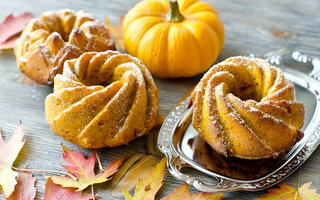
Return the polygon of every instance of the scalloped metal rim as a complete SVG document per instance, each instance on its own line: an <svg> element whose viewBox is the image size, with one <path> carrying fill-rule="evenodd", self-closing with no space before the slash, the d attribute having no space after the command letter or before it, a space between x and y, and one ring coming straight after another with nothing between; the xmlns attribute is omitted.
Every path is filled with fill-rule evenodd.
<svg viewBox="0 0 320 200"><path fill-rule="evenodd" d="M184 181L201 191L208 192L224 192L240 190L256 191L265 189L283 180L296 170L300 165L304 163L307 159L315 150L320 143L320 119L316 117L320 115L320 95L318 91L320 88L320 82L317 80L319 76L315 76L320 72L315 73L314 70L308 75L293 69L287 68L283 70L288 79L312 92L316 98L316 108L312 118L305 131L305 137L298 143L297 143L287 155L287 159L285 163L275 170L260 178L252 180L244 180L236 179L212 172L197 164L177 151L173 146L171 140L175 129L177 125L183 117L186 111L190 97L187 98L178 105L169 113L160 130L158 138L158 147L161 152L165 154L168 159L167 162L167 166L170 173L176 178ZM200 171L218 180L216 185L208 185L203 181L195 177L180 172L180 168L188 166ZM275 52L273 55L278 59L276 64L281 63L281 56L288 56L288 51L283 52ZM304 63L313 61L309 56L308 59L301 59ZM272 62L269 56L273 54L271 52L264 57L268 60ZM299 51L292 52L292 56ZM299 56L307 56L301 54Z"/></svg>

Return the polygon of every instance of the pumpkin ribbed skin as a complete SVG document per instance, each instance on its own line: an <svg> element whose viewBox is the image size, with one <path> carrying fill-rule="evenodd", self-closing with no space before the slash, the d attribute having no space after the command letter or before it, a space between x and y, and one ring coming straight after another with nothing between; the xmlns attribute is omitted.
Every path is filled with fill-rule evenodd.
<svg viewBox="0 0 320 200"><path fill-rule="evenodd" d="M256 159L274 157L283 152L290 149L304 135L299 129L302 127L305 113L303 104L295 101L294 86L292 82L285 80L281 70L260 59L237 57L232 57L214 66L206 73L193 92L191 102L194 108L193 117L193 126L212 148L222 155L229 156L233 156L246 159Z"/></svg>
<svg viewBox="0 0 320 200"><path fill-rule="evenodd" d="M85 148L90 148L113 147L126 144L137 137L147 134L149 130L153 127L158 107L158 91L156 86L149 71L139 60L128 55L113 51L109 51L100 53L92 52L85 53L77 59L70 60L65 62L63 74L57 75L54 79L54 92L47 96L45 103L45 114L53 132L71 142Z"/></svg>
<svg viewBox="0 0 320 200"><path fill-rule="evenodd" d="M178 0L180 11L184 18L181 22L169 22L166 17L169 11L169 5L168 0L145 0L140 2L132 9L128 13L125 17L123 24L125 50L130 54L137 57L144 62L152 74L158 77L166 78L191 77L196 75L205 71L213 64L221 50L224 42L224 32L222 23L217 12L213 7L206 3L195 0Z"/></svg>
<svg viewBox="0 0 320 200"><path fill-rule="evenodd" d="M29 22L16 44L15 51L17 62L19 70L38 83L43 84L50 84L56 74L61 74L63 69L63 63L67 60L79 57L82 53L90 51L98 51L115 50L114 42L111 40L108 28L100 22L94 20L92 16L82 11L75 13L69 10L61 10L57 11L52 11L44 12L39 18L33 19Z"/></svg>

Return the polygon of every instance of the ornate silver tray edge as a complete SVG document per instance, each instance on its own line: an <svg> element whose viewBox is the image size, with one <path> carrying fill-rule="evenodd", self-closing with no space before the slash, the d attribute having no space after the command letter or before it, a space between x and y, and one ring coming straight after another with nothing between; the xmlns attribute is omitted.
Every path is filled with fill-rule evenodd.
<svg viewBox="0 0 320 200"><path fill-rule="evenodd" d="M176 178L184 181L201 191L208 192L223 192L241 190L255 191L264 189L276 184L284 179L296 170L315 150L320 143L320 121L315 118L316 115L320 113L319 102L320 104L320 94L316 92L312 91L316 97L317 102L316 109L307 129L311 129L312 133L314 133L304 138L298 143L302 144L294 152L290 152L287 154L293 154L289 160L288 160L276 170L258 179L250 180L240 180L222 176L213 172L209 174L217 180L217 184L212 185L208 185L198 178L180 172L180 168L187 166L191 167L208 174L196 165L194 166L187 163L185 158L181 157L171 146L170 141L174 129L177 125L188 107L189 98L186 99L179 104L169 113L160 130L158 138L158 149L167 156L167 166L170 173ZM313 64L313 69L307 76L303 74L307 79L318 80L319 82L319 73L320 63L318 59L303 55L296 51L292 52L285 50L281 50L276 52L272 52L265 55L264 58L274 65L281 65L281 59L285 56L290 56L297 62L303 64L308 62ZM296 70L285 69L291 72L297 71L299 76L303 73Z"/></svg>

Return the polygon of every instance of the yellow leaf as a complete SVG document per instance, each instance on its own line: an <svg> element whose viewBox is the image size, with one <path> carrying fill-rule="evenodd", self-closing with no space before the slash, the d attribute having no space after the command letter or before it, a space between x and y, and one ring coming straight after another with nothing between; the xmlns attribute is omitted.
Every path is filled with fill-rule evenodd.
<svg viewBox="0 0 320 200"><path fill-rule="evenodd" d="M11 169L11 167L7 165L8 166L1 167L0 170L0 175L1 179L0 180L0 184L2 187L4 195L4 197L9 197L12 193L14 190L14 188L17 183L16 179L14 178L19 174L15 172Z"/></svg>
<svg viewBox="0 0 320 200"><path fill-rule="evenodd" d="M281 187L279 188L273 189L269 189L267 194L262 195L256 200L320 200L320 194L318 194L316 189L310 189L309 187L311 186L312 182L310 182L305 184L298 189L295 188L287 184L283 183L277 184Z"/></svg>
<svg viewBox="0 0 320 200"><path fill-rule="evenodd" d="M127 158L125 163L121 165L121 167L109 182L109 184L107 184L106 189L111 192L111 197L114 198L122 198L123 196L123 188L125 187L127 191L131 191L136 187L137 181L137 177L141 177L139 178L144 179L147 177L149 171L159 162L159 158L153 155L147 155L140 153L134 153Z"/></svg>
<svg viewBox="0 0 320 200"><path fill-rule="evenodd" d="M136 187L134 196L133 197L128 193L126 189L123 189L126 200L150 200L154 199L156 194L162 185L162 181L163 181L166 158L164 158L149 172L147 178L142 181L139 177L138 183Z"/></svg>
<svg viewBox="0 0 320 200"><path fill-rule="evenodd" d="M133 198L125 188L123 188L123 189L125 200L132 200Z"/></svg>
<svg viewBox="0 0 320 200"><path fill-rule="evenodd" d="M162 185L162 181L163 181L166 158L164 158L149 172L147 178L142 181L139 177L133 198L124 187L123 192L126 200L153 200L156 194ZM189 194L188 191L189 186L185 183L180 186L180 187L175 189L170 195L161 200L221 200L225 193L205 193L203 192L195 194Z"/></svg>
<svg viewBox="0 0 320 200"><path fill-rule="evenodd" d="M124 51L125 50L123 36L123 24L124 16L122 15L120 15L118 25L116 26L113 25L107 17L105 17L105 22L108 27L109 27L111 34L115 39L120 51Z"/></svg>
<svg viewBox="0 0 320 200"><path fill-rule="evenodd" d="M0 184L2 187L4 195L5 198L9 197L14 190L14 188L17 183L16 179L15 178L18 174L11 169L12 165L19 153L24 144L25 141L22 141L24 134L23 129L23 125L21 124L22 125L18 126L8 143L4 142L4 141L0 132Z"/></svg>

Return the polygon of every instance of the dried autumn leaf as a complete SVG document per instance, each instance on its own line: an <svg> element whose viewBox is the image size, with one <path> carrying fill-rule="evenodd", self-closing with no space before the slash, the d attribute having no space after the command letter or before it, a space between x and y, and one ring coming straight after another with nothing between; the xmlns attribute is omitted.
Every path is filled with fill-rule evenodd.
<svg viewBox="0 0 320 200"><path fill-rule="evenodd" d="M148 171L154 167L159 161L159 160L156 156L152 155L147 155L140 153L135 153L133 154L132 154L127 158L125 163L121 165L121 166L117 172L113 177L108 184L106 188L110 192L112 197L116 198L120 198L123 197L123 189L125 186L127 190L131 190L135 188L137 183L137 177L144 179L148 176L147 175ZM151 135L149 134L148 138Z"/></svg>
<svg viewBox="0 0 320 200"><path fill-rule="evenodd" d="M283 183L277 184L281 187L279 188L273 189L269 189L267 194L262 195L256 200L290 200L288 199L297 200L320 200L320 194L318 194L316 189L311 189L309 188L313 182L309 182L297 189L287 184Z"/></svg>
<svg viewBox="0 0 320 200"><path fill-rule="evenodd" d="M48 178L46 183L45 188L44 200L75 200L73 199L80 200L86 200L93 199L93 196L90 194L84 194L81 192L76 192L74 189L70 188L63 188L58 186L54 184L51 178Z"/></svg>
<svg viewBox="0 0 320 200"><path fill-rule="evenodd" d="M9 39L2 43L0 43L0 50L8 49L12 49L15 45L16 40L19 38L19 34L18 36L14 36L9 38Z"/></svg>
<svg viewBox="0 0 320 200"><path fill-rule="evenodd" d="M36 180L32 175L30 172L22 172L19 176L17 183L15 186L14 192L6 199L9 200L32 200L35 198L36 194L35 182Z"/></svg>
<svg viewBox="0 0 320 200"><path fill-rule="evenodd" d="M1 133L0 134L0 184L2 187L4 195L5 198L9 197L14 190L14 188L17 183L16 179L15 178L18 174L11 169L12 165L19 153L24 144L25 141L22 141L24 134L23 129L23 125L19 125L12 136L11 137L9 142L7 144L3 139Z"/></svg>
<svg viewBox="0 0 320 200"><path fill-rule="evenodd" d="M166 158L164 158L151 170L153 171L149 171L147 178L142 181L139 177L138 183L136 187L134 196L133 198L124 187L123 191L124 189L124 195L126 200L152 200L154 199L156 194L161 187L163 183L161 182L163 181Z"/></svg>
<svg viewBox="0 0 320 200"><path fill-rule="evenodd" d="M55 176L51 177L53 182L60 185L64 187L68 187L77 188L77 192L83 190L89 186L98 183L102 183L111 179L109 177L115 173L124 160L126 158L121 158L117 160L112 162L104 171L104 172L97 175L94 172L94 170L96 155L95 151L88 159L85 159L81 151L75 151L71 150L64 146L62 146L64 152L63 157L68 164L67 166L62 165L63 167L75 176L78 180L71 179L70 177L63 177Z"/></svg>
<svg viewBox="0 0 320 200"><path fill-rule="evenodd" d="M116 42L121 51L123 51L125 50L123 36L123 24L124 16L122 15L120 15L118 25L116 26L113 25L107 17L105 17L105 22L106 24L109 28L112 35L116 40Z"/></svg>
<svg viewBox="0 0 320 200"><path fill-rule="evenodd" d="M0 25L0 43L2 43L12 36L22 31L23 29L26 25L33 17L32 13L26 12L22 14L16 17L15 17L11 14L8 16L6 18Z"/></svg>
<svg viewBox="0 0 320 200"><path fill-rule="evenodd" d="M178 188L177 188L170 194L166 197L161 200L164 200L177 199L177 200L179 199L188 200L190 196L190 194L188 192L188 184L185 183L183 184Z"/></svg>
<svg viewBox="0 0 320 200"><path fill-rule="evenodd" d="M191 194L191 197L187 200L219 200L223 198L224 194L225 193L208 193L200 192L202 193Z"/></svg>
<svg viewBox="0 0 320 200"><path fill-rule="evenodd" d="M193 194L189 194L188 192L189 186L187 183L183 183L179 188L177 188L170 194L166 197L161 200L221 200L224 195L224 193L204 193L204 192Z"/></svg>
<svg viewBox="0 0 320 200"><path fill-rule="evenodd" d="M12 48L14 45L15 40L18 38L26 25L33 17L32 13L27 12L15 17L11 14L0 24L0 49Z"/></svg>
<svg viewBox="0 0 320 200"><path fill-rule="evenodd" d="M302 199L306 200L309 199L320 200L320 195L318 192L317 194L317 189L310 189L310 187L312 183L313 182L309 182L307 183L306 183L302 186L299 188L299 195Z"/></svg>

